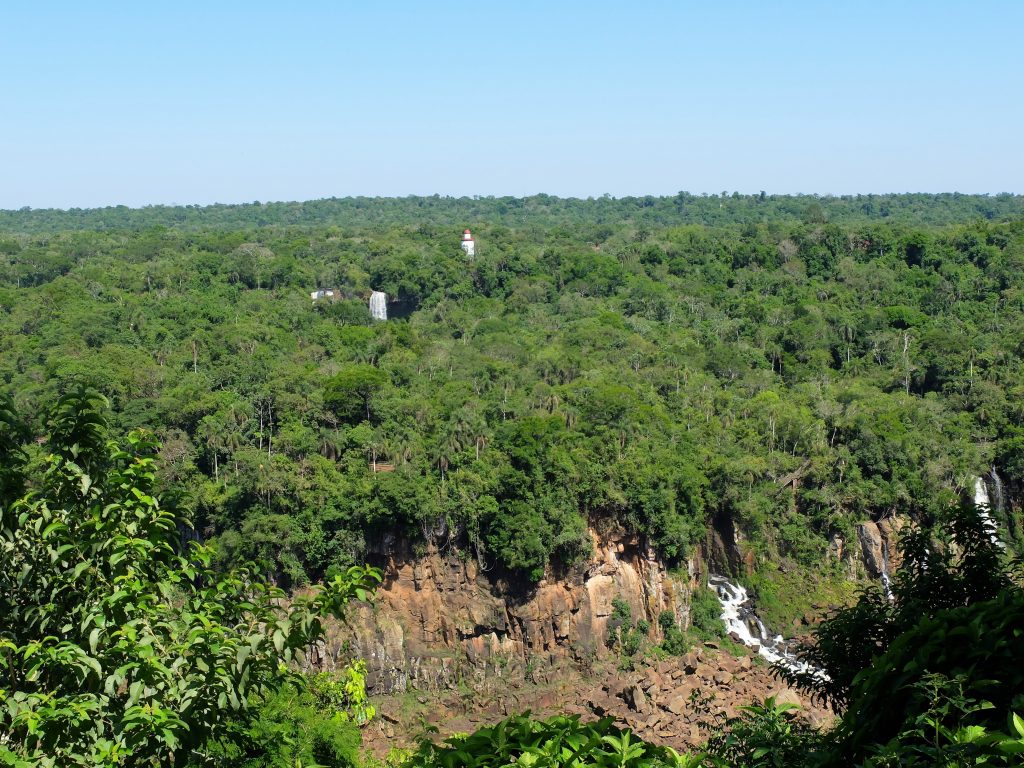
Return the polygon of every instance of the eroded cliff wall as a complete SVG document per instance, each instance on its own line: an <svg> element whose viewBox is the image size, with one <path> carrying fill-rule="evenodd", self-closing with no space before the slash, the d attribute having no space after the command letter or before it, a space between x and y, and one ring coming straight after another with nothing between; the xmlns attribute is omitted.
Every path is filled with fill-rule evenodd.
<svg viewBox="0 0 1024 768"><path fill-rule="evenodd" d="M417 557L397 542L380 551L384 577L372 607L360 607L350 615L347 627L333 626L319 661L328 667L347 650L368 662L368 684L373 692L384 693L452 687L460 683L501 685L502 680L529 678L541 680L563 666L588 664L607 655L608 625L615 597L628 602L634 619L646 618L656 637L660 613L672 610L681 626L688 624L690 596L702 570L699 560L691 560L682 574L670 574L652 550L636 537L590 531L594 546L589 561L559 579L545 580L524 592L482 570L476 561L453 549L431 549Z"/></svg>

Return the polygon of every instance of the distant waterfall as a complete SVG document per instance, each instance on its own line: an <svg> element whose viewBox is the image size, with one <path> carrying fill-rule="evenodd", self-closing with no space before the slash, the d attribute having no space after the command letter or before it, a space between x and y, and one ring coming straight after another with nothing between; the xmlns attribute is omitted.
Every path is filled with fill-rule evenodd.
<svg viewBox="0 0 1024 768"><path fill-rule="evenodd" d="M1005 500L1003 484L1001 479L994 466L990 470L989 476L991 483L992 493L994 505L994 510L998 513L1002 513L1005 507Z"/></svg>
<svg viewBox="0 0 1024 768"><path fill-rule="evenodd" d="M709 587L715 591L722 606L721 618L728 632L737 636L743 644L753 649L768 662L780 664L794 671L805 671L812 669L805 663L800 661L789 649L782 635L772 635L762 621L753 610L749 596L745 588L717 575L709 575Z"/></svg>
<svg viewBox="0 0 1024 768"><path fill-rule="evenodd" d="M891 602L895 599L891 587L891 578L888 570L889 556L888 542L883 539L882 544L881 582L884 596Z"/></svg>
<svg viewBox="0 0 1024 768"><path fill-rule="evenodd" d="M387 321L387 295L379 291L372 291L369 301L369 310L372 317L376 320Z"/></svg>
<svg viewBox="0 0 1024 768"><path fill-rule="evenodd" d="M995 521L991 515L991 503L987 487L984 481L981 477L976 477L974 489L974 504L987 532L988 532L993 543L1002 548L1006 546L998 539L998 527ZM995 474L994 468L992 473Z"/></svg>

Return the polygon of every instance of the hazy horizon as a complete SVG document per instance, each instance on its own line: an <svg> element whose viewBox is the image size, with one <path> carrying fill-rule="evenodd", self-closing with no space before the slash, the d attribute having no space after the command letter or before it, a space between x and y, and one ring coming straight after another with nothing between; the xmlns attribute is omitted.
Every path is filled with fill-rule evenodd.
<svg viewBox="0 0 1024 768"><path fill-rule="evenodd" d="M449 0L428 6L403 2L351 7L316 1L287 9L265 2L204 4L186 0L170 8L106 2L101 9L62 1L0 11L9 38L0 53L0 75L10 112L0 127L0 209L58 208L306 201L335 197L482 196L616 197L730 192L820 195L935 193L991 194L1024 192L1024 152L1012 128L1024 119L1024 50L1015 38L1024 24L1024 5L1008 1L868 3L850 9L807 2L704 4L672 2L523 4L492 6Z"/></svg>
<svg viewBox="0 0 1024 768"><path fill-rule="evenodd" d="M17 208L0 208L2 212L16 212L24 210L45 211L95 210L109 208L127 208L133 210L141 210L147 208L205 207L258 205L283 205L302 204L335 199L339 200L364 198L392 200L438 197L445 199L494 199L511 198L520 199L543 195L557 199L586 201L609 197L613 199L640 197L670 198L680 194L687 194L697 197L720 197L722 192L695 192L687 190L680 190L674 193L653 195L642 194L630 195L589 195L585 197L569 195L553 195L542 191L524 195L478 194L453 195L439 193L398 195L339 195L316 198L285 200L251 200L215 201L207 203L169 202L142 203L137 205L115 203L93 206L42 207L24 206ZM763 190L768 197L805 197L821 199L900 195L953 195L995 197L1008 194L1018 198L1023 193L1007 192L964 192L956 190L892 192L871 192L831 193L801 192L785 193ZM725 193L728 197L735 193L746 196L757 196L762 190L751 192L730 190Z"/></svg>

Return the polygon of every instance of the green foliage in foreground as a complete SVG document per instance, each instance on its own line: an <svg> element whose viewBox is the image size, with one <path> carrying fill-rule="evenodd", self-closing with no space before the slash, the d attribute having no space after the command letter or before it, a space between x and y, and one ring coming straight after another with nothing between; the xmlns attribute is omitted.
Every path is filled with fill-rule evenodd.
<svg viewBox="0 0 1024 768"><path fill-rule="evenodd" d="M998 729L995 722L1002 713L989 701L975 699L964 694L961 680L952 680L940 675L928 675L914 684L912 697L919 706L903 720L903 730L885 744L870 744L871 757L863 763L868 768L912 768L987 766L1019 766L1024 764L1024 720L1012 710L1007 718L1005 731ZM976 713L987 713L982 719L994 725L977 725Z"/></svg>
<svg viewBox="0 0 1024 768"><path fill-rule="evenodd" d="M1005 642L1016 648L1024 634L1024 592L1015 584L1005 553L992 537L992 530L969 502L953 510L947 525L936 528L919 528L906 532L899 543L902 564L893 582L891 601L875 587L865 589L855 605L839 610L813 631L813 639L800 649L801 658L825 673L778 671L793 684L832 705L836 711L858 709L857 699L873 693L881 706L925 671L955 676L957 665L966 662L980 682L987 677L980 670L992 661L991 673L1000 672L998 660L1006 653ZM1007 669L1013 680L993 674L1003 684L1024 680L1024 672ZM892 727L896 721L882 714L876 727ZM863 715L874 717L881 713L873 704ZM876 678L894 673L903 677L885 681ZM967 657L952 649L961 648Z"/></svg>
<svg viewBox="0 0 1024 768"><path fill-rule="evenodd" d="M425 740L404 764L410 768L452 768L459 766L478 768L494 768L515 765L537 768L571 768L620 766L624 768L695 767L700 764L699 758L684 758L670 748L654 746L641 740L630 731L617 728L610 717L592 723L582 723L578 717L558 716L543 720L532 719L527 713L506 719L494 726L481 729L468 736L450 738L441 746Z"/></svg>
<svg viewBox="0 0 1024 768"><path fill-rule="evenodd" d="M774 697L770 697L761 704L754 704L740 708L742 714L723 723L722 729L712 735L707 744L708 765L724 768L732 766L739 768L790 768L806 764L808 757L816 751L822 740L822 735L804 722L793 717L797 705L776 703Z"/></svg>
<svg viewBox="0 0 1024 768"><path fill-rule="evenodd" d="M787 680L829 703L843 715L836 729L829 736L817 760L822 765L857 764L875 755L882 765L898 764L900 755L927 765L922 756L931 754L938 764L1015 764L1013 737L1000 732L1008 714L1024 710L1024 667L1020 666L1024 635L1024 593L1002 547L992 538L992 529L970 503L953 510L945 528L910 530L900 542L903 563L894 583L892 601L872 589L865 590L855 606L838 611L815 630L813 640L802 649L801 656L825 673L778 670ZM945 763L937 757L944 750L958 756Z"/></svg>
<svg viewBox="0 0 1024 768"><path fill-rule="evenodd" d="M4 458L0 524L0 760L35 766L122 765L177 765L202 752L209 743L231 742L251 700L272 697L295 677L285 666L323 634L321 616L340 616L349 600L364 599L380 575L370 569L353 567L310 598L285 601L283 591L266 586L245 571L216 572L210 568L210 549L192 543L183 554L179 545L189 529L181 511L163 505L156 493L153 467L157 446L151 437L136 431L120 442L109 437L99 396L81 390L60 398L51 417L47 453L37 464L26 464L17 437L24 435L9 407L0 407L0 456Z"/></svg>
<svg viewBox="0 0 1024 768"><path fill-rule="evenodd" d="M967 768L971 766L990 766L997 768L1021 765L1024 760L1024 721L1016 714L1009 714L1006 731L1000 730L998 722L989 727L967 724L974 712L993 710L991 703L969 699L944 677L929 676L918 685L922 698L928 696L929 705L917 715L907 718L900 730L888 741L877 740L869 744L866 754L847 753L832 732L817 730L795 718L794 705L778 705L771 697L762 704L743 707L740 715L727 721L708 741L702 765L708 768L901 768L908 765L917 768Z"/></svg>
<svg viewBox="0 0 1024 768"><path fill-rule="evenodd" d="M328 706L314 691L288 686L255 703L247 717L238 723L230 738L208 743L203 756L194 757L188 768L313 768L344 768L361 764L361 736L358 727L343 710Z"/></svg>
<svg viewBox="0 0 1024 768"><path fill-rule="evenodd" d="M970 727L999 729L1008 711L1024 711L1024 591L1006 591L995 599L939 613L935 618L925 618L916 627L897 638L887 652L856 678L849 707L836 734L837 747L844 753L858 755L866 753L870 744L899 737L900 733L927 716L935 726L955 731ZM935 704L943 699L944 690L936 691L922 683L937 676L948 683L955 696L979 704L970 710L934 710ZM907 743L905 734L898 740Z"/></svg>

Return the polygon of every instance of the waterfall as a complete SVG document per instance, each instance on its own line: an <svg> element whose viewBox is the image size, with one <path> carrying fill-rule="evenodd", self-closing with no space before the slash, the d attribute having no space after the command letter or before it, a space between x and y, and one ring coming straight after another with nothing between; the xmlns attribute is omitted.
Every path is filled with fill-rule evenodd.
<svg viewBox="0 0 1024 768"><path fill-rule="evenodd" d="M762 621L753 610L749 596L745 588L718 575L709 575L709 587L715 591L722 606L721 618L730 634L735 634L743 644L753 649L768 662L778 664L794 671L809 671L811 667L797 658L789 649L782 635L772 635Z"/></svg>
<svg viewBox="0 0 1024 768"><path fill-rule="evenodd" d="M891 603L894 599L891 587L891 578L888 570L889 556L888 542L883 538L882 545L881 582L884 595Z"/></svg>
<svg viewBox="0 0 1024 768"><path fill-rule="evenodd" d="M376 320L387 320L387 295L379 291L372 291L369 301L369 310L372 317Z"/></svg>
<svg viewBox="0 0 1024 768"><path fill-rule="evenodd" d="M1002 481L996 470L994 465L990 471L989 476L994 497L994 510L998 513L1002 513L1005 508L1005 499L1003 485Z"/></svg>
<svg viewBox="0 0 1024 768"><path fill-rule="evenodd" d="M984 481L981 477L976 477L974 489L974 505L981 520L993 543L1002 548L1006 546L998 539L998 527L995 521L990 514L991 506L988 490Z"/></svg>

